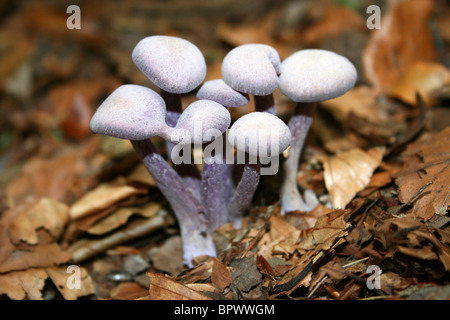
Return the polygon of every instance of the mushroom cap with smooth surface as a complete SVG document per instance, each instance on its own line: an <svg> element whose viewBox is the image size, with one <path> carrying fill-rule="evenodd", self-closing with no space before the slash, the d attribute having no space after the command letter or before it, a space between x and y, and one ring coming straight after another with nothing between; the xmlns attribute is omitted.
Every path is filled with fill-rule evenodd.
<svg viewBox="0 0 450 320"><path fill-rule="evenodd" d="M306 49L295 52L283 61L281 65L281 74L279 77L279 87L280 91L292 100L296 102L318 102L334 98L342 95L353 87L357 79L357 72L353 64L347 58L330 51L318 49Z"/></svg>
<svg viewBox="0 0 450 320"><path fill-rule="evenodd" d="M239 92L235 90L229 86L221 79L207 81L201 86L196 95L199 99L203 99L212 100L224 106L229 107L239 107L243 106L249 102L248 94Z"/></svg>
<svg viewBox="0 0 450 320"><path fill-rule="evenodd" d="M174 143L187 144L202 144L212 141L216 137L221 135L229 128L231 121L231 116L228 110L218 103L211 100L199 100L190 104L182 113L173 131L171 139Z"/></svg>
<svg viewBox="0 0 450 320"><path fill-rule="evenodd" d="M204 79L206 75L206 63L203 55L197 46L186 40L176 37L157 35L144 38L137 44L132 53L132 59L138 68L157 86L165 91L176 94L181 94L189 92L195 89Z"/></svg>
<svg viewBox="0 0 450 320"><path fill-rule="evenodd" d="M90 123L90 127L93 132L122 139L135 140L144 140L154 136L160 136L167 126L165 122L166 110L165 102L157 93L150 89L139 85L127 84L119 87L99 106L92 118Z"/></svg>
<svg viewBox="0 0 450 320"><path fill-rule="evenodd" d="M241 152L245 152L253 156L268 157L276 156L281 153L290 145L291 139L291 134L289 128L281 119L276 116L266 112L252 112L241 117L233 124L228 133L228 142Z"/></svg>
<svg viewBox="0 0 450 320"><path fill-rule="evenodd" d="M263 44L245 44L232 49L225 57L223 61L221 71L223 80L231 87L238 91L254 95L268 95L274 92L278 86L278 76L280 73L280 66L281 64L279 56L276 50L270 46Z"/></svg>

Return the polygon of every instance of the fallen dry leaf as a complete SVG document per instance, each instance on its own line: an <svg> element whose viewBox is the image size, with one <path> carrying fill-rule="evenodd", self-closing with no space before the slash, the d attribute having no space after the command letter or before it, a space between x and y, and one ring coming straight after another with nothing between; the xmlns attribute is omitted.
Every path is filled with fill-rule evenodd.
<svg viewBox="0 0 450 320"><path fill-rule="evenodd" d="M135 214L146 218L151 218L157 214L162 207L162 203L151 202L142 206L128 207L119 208L115 211L104 218L100 220L86 230L89 234L100 235L105 234L127 223L130 217Z"/></svg>
<svg viewBox="0 0 450 320"><path fill-rule="evenodd" d="M211 274L211 282L214 286L223 291L223 290L231 284L231 277L229 269L219 260L217 258L213 258L213 264Z"/></svg>
<svg viewBox="0 0 450 320"><path fill-rule="evenodd" d="M63 204L51 199L44 199L38 202L13 208L5 211L2 215L0 221L0 273L3 273L15 270L24 270L33 267L49 267L69 261L70 255L64 252L56 242L67 220L67 207ZM43 222L37 217L43 216ZM48 227L42 224L47 221Z"/></svg>
<svg viewBox="0 0 450 320"><path fill-rule="evenodd" d="M85 158L83 158L83 152L79 150L71 150L48 157L38 156L32 158L26 162L22 169L22 172L9 183L6 188L6 194L11 204L18 203L33 195L37 199L43 197L47 197L63 201L67 199L72 189L77 183L82 175L86 170Z"/></svg>
<svg viewBox="0 0 450 320"><path fill-rule="evenodd" d="M148 253L149 256L152 262L153 267L156 269L174 276L180 274L184 269L183 263L182 246L181 236L173 236L166 240L162 246L152 248Z"/></svg>
<svg viewBox="0 0 450 320"><path fill-rule="evenodd" d="M42 198L28 210L14 217L9 228L9 235L12 242L17 245L22 241L26 242L33 245L38 243L37 229L44 228L56 239L60 237L69 219L68 211L69 209L67 205L61 202L48 198Z"/></svg>
<svg viewBox="0 0 450 320"><path fill-rule="evenodd" d="M375 96L372 89L367 86L363 85L362 86L358 86L350 90L343 95L336 98L324 101L321 104L324 108L328 110L339 122L344 123L348 121L351 113L360 118L366 119L371 122L376 122L388 119L388 114L383 113L379 106L377 104Z"/></svg>
<svg viewBox="0 0 450 320"><path fill-rule="evenodd" d="M392 254L397 251L415 258L426 260L440 260L446 270L450 269L450 248L449 244L442 243L434 233L435 229L427 226L414 217L411 213L400 217L396 217L385 220L378 227L370 227L369 230L382 245L384 250L388 250ZM407 242L403 241L406 237L409 241Z"/></svg>
<svg viewBox="0 0 450 320"><path fill-rule="evenodd" d="M99 186L86 194L82 197L70 207L70 215L71 219L77 219L108 207L113 204L123 199L140 194L144 194L146 190L131 186L126 184L126 178L120 177L115 180L110 182L100 184Z"/></svg>
<svg viewBox="0 0 450 320"><path fill-rule="evenodd" d="M291 249L286 248L284 251L282 248L288 246L295 244L298 240L300 236L301 231L296 228L287 222L281 217L274 215L272 215L269 220L270 224L270 231L264 234L260 241L258 243L258 248L263 246L264 250L258 253L266 259L266 260L270 260L276 252L275 251L278 246L279 253L285 252L286 253L293 250L291 246Z"/></svg>
<svg viewBox="0 0 450 320"><path fill-rule="evenodd" d="M36 300L42 300L42 290L45 284L45 281L48 277L47 272L43 269L30 268L30 269L22 271L16 271L5 274L0 274L0 294L6 294L10 299L17 300L23 300L27 299Z"/></svg>
<svg viewBox="0 0 450 320"><path fill-rule="evenodd" d="M173 280L162 274L158 274L150 272L147 273L150 279L150 284L149 295L150 299L155 300L211 300L208 297L188 287Z"/></svg>
<svg viewBox="0 0 450 320"><path fill-rule="evenodd" d="M304 237L301 240L297 245L297 250L304 252L311 250L328 250L341 238L347 234L345 230L350 224L344 220L344 216L345 210L335 210L327 214L323 215L318 218L313 230Z"/></svg>
<svg viewBox="0 0 450 320"><path fill-rule="evenodd" d="M450 189L448 183L450 176L450 159L448 147L450 144L450 128L446 128L442 132L430 135L424 139L415 142L409 145L403 154L404 169L394 175L395 181L399 188L399 199L402 203L414 206L413 212L417 217L421 217L426 221L432 218L435 214L440 215L445 215L450 205Z"/></svg>
<svg viewBox="0 0 450 320"><path fill-rule="evenodd" d="M379 147L370 149L366 152L360 149L352 149L331 157L323 162L324 172L324 178L326 187L330 195L333 208L345 208L348 203L352 200L356 193L364 189L369 183L374 171L381 163L384 151L383 147Z"/></svg>
<svg viewBox="0 0 450 320"><path fill-rule="evenodd" d="M92 279L85 268L79 267L80 274L79 275L79 283L72 281L71 277L77 275L71 272L66 265L59 267L55 267L47 268L46 271L54 284L62 295L66 300L76 300L80 297L86 296L94 294L95 290L94 285ZM75 285L79 284L79 288L75 287L69 287L68 285L69 283Z"/></svg>
<svg viewBox="0 0 450 320"><path fill-rule="evenodd" d="M145 288L136 283L132 282L128 282L124 283L121 283L116 287L111 290L111 299L122 300L134 300L143 298L147 296L148 296L148 290Z"/></svg>
<svg viewBox="0 0 450 320"><path fill-rule="evenodd" d="M362 56L363 67L365 76L374 87L377 92L384 92L388 91L399 81L406 71L414 62L421 61L435 61L438 56L434 43L433 36L430 30L430 19L435 1L423 0L408 0L396 3L381 19L381 29L373 30L371 36Z"/></svg>
<svg viewBox="0 0 450 320"><path fill-rule="evenodd" d="M416 105L416 93L419 92L425 103L429 106L433 105L436 101L439 91L446 87L450 86L450 70L440 64L432 62L424 62L420 61L414 63L407 68L404 74L392 88L389 93L392 96L398 98L411 105Z"/></svg>
<svg viewBox="0 0 450 320"><path fill-rule="evenodd" d="M132 240L149 234L161 228L167 227L174 222L172 218L166 210L161 209L158 214L148 219L143 218L134 220L126 225L125 227L118 230L99 239L82 238L70 246L67 251L72 257L72 261L77 263L103 252L113 247Z"/></svg>
<svg viewBox="0 0 450 320"><path fill-rule="evenodd" d="M140 163L126 178L129 183L137 183L142 184L149 187L156 187L156 183L151 175L148 170L143 163Z"/></svg>

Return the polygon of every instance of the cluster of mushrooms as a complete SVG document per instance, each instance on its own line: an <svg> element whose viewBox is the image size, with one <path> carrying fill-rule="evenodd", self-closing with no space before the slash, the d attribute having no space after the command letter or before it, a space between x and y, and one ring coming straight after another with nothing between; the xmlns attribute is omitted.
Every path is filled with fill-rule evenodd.
<svg viewBox="0 0 450 320"><path fill-rule="evenodd" d="M311 124L316 104L343 94L355 85L357 74L353 64L346 58L329 51L312 49L298 51L281 62L276 49L264 44L247 44L234 48L224 58L221 71L223 79L207 81L197 91L197 100L182 111L181 96L195 90L204 81L207 70L205 60L200 50L188 41L175 37L157 35L145 38L138 43L132 52L132 58L137 67L160 89L158 93L146 87L130 84L120 86L100 105L89 124L93 132L118 138L130 140L137 154L151 174L160 190L168 201L178 221L183 242L183 257L185 265L192 267L197 256L217 256L212 236L215 229L226 223L239 227L244 213L250 205L260 179L262 164L275 159L290 146L288 158L283 162L282 172L284 176L280 194L282 214L295 210L310 211L317 203L316 197L305 192L305 201L297 188L297 170L304 141ZM295 111L287 125L277 117L273 94L277 88L296 103ZM239 107L249 103L249 95L253 95L256 110L237 119L231 126L231 117L227 108ZM190 148L193 144L203 148L203 164L201 173L191 159ZM158 152L150 138L159 136L165 140L167 153L172 165ZM241 172L239 181L233 180L236 156L241 158Z"/></svg>

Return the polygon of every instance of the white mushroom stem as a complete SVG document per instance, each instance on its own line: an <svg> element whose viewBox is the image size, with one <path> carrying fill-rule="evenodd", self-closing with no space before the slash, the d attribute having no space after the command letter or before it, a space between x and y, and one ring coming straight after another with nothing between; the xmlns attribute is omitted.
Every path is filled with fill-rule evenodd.
<svg viewBox="0 0 450 320"><path fill-rule="evenodd" d="M267 112L276 115L276 111L274 99L273 94L269 94L269 95L260 96L258 95L254 95L255 105L255 107L256 111L263 112Z"/></svg>
<svg viewBox="0 0 450 320"><path fill-rule="evenodd" d="M316 106L316 103L297 103L295 110L295 113L288 122L288 126L292 136L291 145L288 157L283 165L284 174L284 178L281 190L281 213L283 214L290 211L294 211L298 210L303 211L308 211L312 210L303 200L298 190L297 183L297 176L299 163L301 154L305 140L311 126Z"/></svg>
<svg viewBox="0 0 450 320"><path fill-rule="evenodd" d="M233 224L236 229L239 229L241 226L243 216L245 211L250 205L259 183L260 177L261 164L259 159L256 164L251 164L247 163L245 164L241 179L236 188L234 194L229 203L228 208L229 221Z"/></svg>
<svg viewBox="0 0 450 320"><path fill-rule="evenodd" d="M190 267L194 266L192 260L196 257L204 255L212 256L216 256L216 250L210 234L207 229L207 226L201 213L201 206L191 195L186 189L185 185L179 176L157 151L151 141L147 140L131 141L136 152L153 177L158 187L170 204L178 220L183 244L183 253L184 263Z"/></svg>
<svg viewBox="0 0 450 320"><path fill-rule="evenodd" d="M201 181L200 173L192 160L190 164L183 163L178 165L174 165L175 170L179 173L187 188L189 188L194 196L198 199L200 199ZM179 118L182 113L182 106L181 95L168 92L162 89L161 90L160 95L164 100L166 104L167 113L166 114L166 121L167 125L171 127L175 127ZM171 155L174 147L174 144L166 139L166 151L167 155Z"/></svg>

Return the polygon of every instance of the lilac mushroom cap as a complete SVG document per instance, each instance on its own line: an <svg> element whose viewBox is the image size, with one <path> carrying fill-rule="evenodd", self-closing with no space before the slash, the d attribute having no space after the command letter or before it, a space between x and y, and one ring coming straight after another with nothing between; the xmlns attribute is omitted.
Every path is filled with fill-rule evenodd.
<svg viewBox="0 0 450 320"><path fill-rule="evenodd" d="M188 106L181 115L173 132L171 140L182 145L191 143L196 144L201 144L209 142L213 139L214 136L219 136L227 130L231 122L231 116L227 109L217 102L210 100L198 100Z"/></svg>
<svg viewBox="0 0 450 320"><path fill-rule="evenodd" d="M334 98L342 95L353 87L357 79L357 72L353 64L346 58L331 51L316 49L304 49L296 52L284 60L281 65L281 74L279 78L279 88L281 92L295 102L318 102Z"/></svg>
<svg viewBox="0 0 450 320"><path fill-rule="evenodd" d="M263 96L271 94L275 91L278 86L278 76L281 72L279 55L275 49L267 45L261 44L246 44L237 47L230 51L225 57L223 61L221 71L224 82L234 89L241 92L254 95Z"/></svg>
<svg viewBox="0 0 450 320"><path fill-rule="evenodd" d="M144 140L156 136L160 136L164 138L168 138L171 130L165 123L166 109L165 102L157 93L150 89L139 85L128 84L118 87L99 107L96 111L91 120L90 127L93 132L122 139L135 140Z"/></svg>
<svg viewBox="0 0 450 320"><path fill-rule="evenodd" d="M281 119L271 114L264 112L252 112L241 117L233 124L229 132L228 141L240 151L245 152L253 156L264 157L272 157L280 154L290 145L291 139L291 134L289 129Z"/></svg>
<svg viewBox="0 0 450 320"><path fill-rule="evenodd" d="M342 95L354 86L357 78L357 72L354 66L348 59L333 52L319 49L308 49L298 51L284 60L281 66L281 74L279 78L279 90L296 103L295 111L288 123L292 136L291 148L288 157L283 165L285 175L281 189L281 213L298 210L305 211L311 211L319 202L311 197L306 198L308 203L304 202L297 186L297 174L299 162L304 143L312 122L317 102L334 98Z"/></svg>
<svg viewBox="0 0 450 320"><path fill-rule="evenodd" d="M248 94L237 91L232 88L228 85L221 79L207 81L201 86L196 95L199 99L203 99L212 100L224 106L234 108L243 106L249 102Z"/></svg>
<svg viewBox="0 0 450 320"><path fill-rule="evenodd" d="M239 151L251 155L245 163L241 178L236 188L233 196L228 205L228 210L229 220L236 228L240 228L243 215L245 211L249 206L251 202L260 180L262 159L275 157L285 150L289 146L291 139L291 134L288 128L281 119L274 115L266 112L254 112L243 116L236 121L232 126L229 132L228 139L230 143ZM252 164L251 156L258 157L259 160Z"/></svg>
<svg viewBox="0 0 450 320"><path fill-rule="evenodd" d="M206 62L200 50L193 44L186 40L176 37L158 35L148 37L141 40L134 49L132 55L132 59L138 68L157 86L163 90L171 93L178 94L186 93L195 89L204 79L206 75Z"/></svg>

